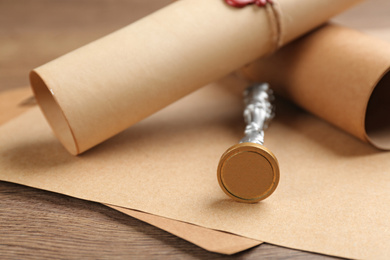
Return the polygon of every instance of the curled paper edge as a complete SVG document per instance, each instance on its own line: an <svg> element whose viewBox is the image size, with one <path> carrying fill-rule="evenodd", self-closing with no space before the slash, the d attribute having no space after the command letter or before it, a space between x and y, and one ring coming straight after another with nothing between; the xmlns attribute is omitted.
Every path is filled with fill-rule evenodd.
<svg viewBox="0 0 390 260"><path fill-rule="evenodd" d="M76 155L80 153L78 145L71 126L68 121L67 117L58 102L55 94L48 86L40 76L34 70L30 72L30 80L33 92L36 98L37 102L41 108L45 112L43 113L49 124L52 128L54 133L59 140L71 154Z"/></svg>

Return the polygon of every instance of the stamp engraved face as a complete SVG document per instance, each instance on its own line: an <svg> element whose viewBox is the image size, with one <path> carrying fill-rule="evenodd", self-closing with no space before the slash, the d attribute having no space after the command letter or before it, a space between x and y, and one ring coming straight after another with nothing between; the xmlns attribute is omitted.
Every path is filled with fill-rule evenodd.
<svg viewBox="0 0 390 260"><path fill-rule="evenodd" d="M223 172L222 181L228 191L233 194L239 194L240 197L244 199L251 199L261 197L266 190L272 185L273 179L273 173L272 166L264 156L254 152L241 152L230 157L225 163L222 169Z"/></svg>
<svg viewBox="0 0 390 260"><path fill-rule="evenodd" d="M273 154L265 147L254 143L242 143L231 147L222 157L218 169L218 181L223 191L229 196L237 201L251 203L260 201L271 195L278 185L279 179L279 169L277 160Z"/></svg>

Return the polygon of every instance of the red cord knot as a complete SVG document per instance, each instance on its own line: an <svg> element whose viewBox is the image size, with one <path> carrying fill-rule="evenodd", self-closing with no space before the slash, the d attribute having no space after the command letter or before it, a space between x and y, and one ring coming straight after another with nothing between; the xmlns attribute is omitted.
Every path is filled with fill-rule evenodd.
<svg viewBox="0 0 390 260"><path fill-rule="evenodd" d="M260 7L263 7L269 3L270 4L274 3L271 1L273 0L225 0L225 2L229 5L237 8L241 8L246 6L247 5L255 4Z"/></svg>

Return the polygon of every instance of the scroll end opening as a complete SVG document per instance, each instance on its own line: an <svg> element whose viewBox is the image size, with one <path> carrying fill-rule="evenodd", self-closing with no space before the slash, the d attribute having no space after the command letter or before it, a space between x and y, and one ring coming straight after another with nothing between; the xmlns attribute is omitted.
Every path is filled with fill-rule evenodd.
<svg viewBox="0 0 390 260"><path fill-rule="evenodd" d="M390 69L385 72L383 76L375 87L368 102L365 118L365 129L367 138L370 143L376 147L380 149L386 150L390 150Z"/></svg>
<svg viewBox="0 0 390 260"><path fill-rule="evenodd" d="M38 104L52 129L57 137L66 149L73 155L79 154L79 150L73 133L70 125L64 113L56 99L55 94L51 91L49 87L40 76L37 72L33 70L30 73L29 77L31 86Z"/></svg>

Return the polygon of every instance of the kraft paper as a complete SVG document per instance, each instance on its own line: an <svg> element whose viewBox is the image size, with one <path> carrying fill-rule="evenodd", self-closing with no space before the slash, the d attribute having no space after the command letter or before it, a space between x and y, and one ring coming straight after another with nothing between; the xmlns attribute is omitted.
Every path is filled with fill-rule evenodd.
<svg viewBox="0 0 390 260"><path fill-rule="evenodd" d="M221 83L206 87L172 105L79 157L73 157L57 141L39 110L34 109L0 128L0 179L53 191L76 197L139 210L150 213L283 246L352 258L385 259L390 253L388 243L390 236L389 222L390 216L390 153L381 152L285 102L277 103L278 115L266 133L265 144L279 159L282 174L279 187L271 197L260 203L248 205L234 202L226 197L218 186L216 179L216 167L221 154L242 137L243 126L241 97L234 93L246 84L231 77Z"/></svg>
<svg viewBox="0 0 390 260"><path fill-rule="evenodd" d="M22 87L17 89L4 91L5 92L0 92L0 125L10 120L26 111L30 108L34 106L36 103L32 95L31 88Z"/></svg>
<svg viewBox="0 0 390 260"><path fill-rule="evenodd" d="M198 226L170 219L148 214L142 212L114 206L109 206L114 209L148 223L186 240L209 251L229 255L249 249L262 243L260 241L232 234Z"/></svg>
<svg viewBox="0 0 390 260"><path fill-rule="evenodd" d="M228 233L206 228L170 219L133 210L109 205L105 205L125 214L155 226L179 237L209 251L228 255L243 251L261 244L263 242L256 240L247 238ZM33 98L31 88L18 88L20 89L5 91L4 93L0 93L0 103L1 107L0 112L0 125L21 114L36 105Z"/></svg>
<svg viewBox="0 0 390 260"><path fill-rule="evenodd" d="M389 100L390 92L390 49L388 43L366 35L354 30L334 25L327 25L285 47L273 56L265 58L254 63L244 69L244 75L256 82L261 81L269 82L275 91L307 110L362 140L382 149L390 149L390 104Z"/></svg>
<svg viewBox="0 0 390 260"><path fill-rule="evenodd" d="M181 0L174 3L122 29L48 63L31 72L30 78L37 100L56 135L69 152L75 155L81 153L120 132L166 106L201 87L222 77L268 53L275 49L275 22L282 31L278 38L285 44L325 22L331 17L362 0L307 0L303 1L277 0L280 19L265 8L254 6L239 9L228 6L223 0Z"/></svg>

